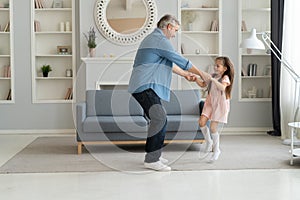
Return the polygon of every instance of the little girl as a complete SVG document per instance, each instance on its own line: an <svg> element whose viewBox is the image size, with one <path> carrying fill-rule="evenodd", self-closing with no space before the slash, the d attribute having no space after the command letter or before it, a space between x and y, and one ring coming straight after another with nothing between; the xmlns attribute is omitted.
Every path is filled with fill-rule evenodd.
<svg viewBox="0 0 300 200"><path fill-rule="evenodd" d="M206 145L204 151L207 152L213 151L212 157L210 159L212 162L218 159L221 152L219 146L219 138L220 136L217 129L219 123L227 123L227 119L230 107L229 100L231 97L232 84L234 79L234 69L232 63L228 57L217 57L215 60L215 65L214 69L215 71L212 75L202 72L203 75L200 77L204 80L197 79L196 82L200 87L206 87L207 85L208 92L203 109L202 113L200 117L199 122L200 128L206 141ZM210 120L210 130L206 125L208 120ZM211 136L209 135L211 131Z"/></svg>

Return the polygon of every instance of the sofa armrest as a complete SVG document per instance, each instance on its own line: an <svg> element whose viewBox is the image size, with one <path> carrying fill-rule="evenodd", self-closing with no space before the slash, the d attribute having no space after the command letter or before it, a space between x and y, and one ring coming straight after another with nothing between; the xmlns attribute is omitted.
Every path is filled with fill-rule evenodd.
<svg viewBox="0 0 300 200"><path fill-rule="evenodd" d="M76 104L76 127L77 133L80 132L78 133L83 133L83 123L87 116L86 115L86 102L81 102Z"/></svg>

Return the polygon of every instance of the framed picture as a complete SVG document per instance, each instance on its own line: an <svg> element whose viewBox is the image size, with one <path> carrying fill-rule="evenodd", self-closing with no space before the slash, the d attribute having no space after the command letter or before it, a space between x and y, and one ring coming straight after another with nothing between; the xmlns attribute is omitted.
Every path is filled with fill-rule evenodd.
<svg viewBox="0 0 300 200"><path fill-rule="evenodd" d="M72 53L71 51L71 47L69 46L57 46L57 53L60 54L66 55L67 54L68 55Z"/></svg>
<svg viewBox="0 0 300 200"><path fill-rule="evenodd" d="M52 7L55 8L63 8L63 1L61 0L53 0L53 4Z"/></svg>

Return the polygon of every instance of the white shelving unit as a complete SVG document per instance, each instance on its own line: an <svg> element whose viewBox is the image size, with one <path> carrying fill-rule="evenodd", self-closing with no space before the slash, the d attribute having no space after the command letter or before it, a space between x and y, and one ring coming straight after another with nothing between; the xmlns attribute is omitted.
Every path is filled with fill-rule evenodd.
<svg viewBox="0 0 300 200"><path fill-rule="evenodd" d="M13 0L0 0L0 104L7 103L14 103L14 70L13 47L13 19L12 14Z"/></svg>
<svg viewBox="0 0 300 200"><path fill-rule="evenodd" d="M36 7L35 2L37 0L32 0L32 21L32 92L33 90L32 97L34 103L71 103L73 98L67 96L71 87L72 95L74 97L75 96L73 87L76 75L75 62L75 30L75 7L75 0L62 0L62 6L55 7L52 0L43 0L43 7ZM40 69L45 64L51 66L52 70L49 74L49 77L43 77L42 73ZM72 77L67 77L66 71L66 70L72 69Z"/></svg>
<svg viewBox="0 0 300 200"><path fill-rule="evenodd" d="M241 49L239 53L239 67L238 71L239 83L239 101L271 101L271 58L270 53L264 50L258 50L252 51ZM271 12L271 0L239 0L239 20L240 24L239 43L246 38L250 36L251 29L254 28L257 30L257 36L260 40L263 32L270 32L271 28L270 22ZM256 73L250 72L249 68L253 68L253 64L256 65ZM243 20L245 25L242 29L242 22Z"/></svg>
<svg viewBox="0 0 300 200"><path fill-rule="evenodd" d="M193 64L198 67L202 70L208 71L210 66L214 65L214 60L217 56L221 54L222 50L222 5L222 0L200 0L196 1L192 0L181 0L178 5L179 9L179 19L181 22L181 30L179 33L179 49L181 49L181 53L187 58L192 61ZM179 84L179 88L183 89L200 88L195 83L191 83L180 77ZM216 26L211 26L215 20Z"/></svg>

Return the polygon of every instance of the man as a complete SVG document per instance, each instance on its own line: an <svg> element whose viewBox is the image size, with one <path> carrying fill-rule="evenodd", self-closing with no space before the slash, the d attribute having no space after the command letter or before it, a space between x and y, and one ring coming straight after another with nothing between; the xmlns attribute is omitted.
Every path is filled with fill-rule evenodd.
<svg viewBox="0 0 300 200"><path fill-rule="evenodd" d="M203 73L194 66L193 66L191 62L177 53L169 40L174 37L179 28L179 21L173 16L167 14L161 18L157 24L157 28L142 41L136 55L130 80L128 90L139 103L142 107L146 115L150 120L145 149L146 153L144 162L144 166L147 168L159 171L170 171L171 169L167 164L167 160L161 157L161 153L164 142L167 120L165 110L161 103L161 99L164 100L169 101L170 97L170 87L172 75L172 71L175 73L184 77L190 81L195 81L196 77L195 74L201 75Z"/></svg>

